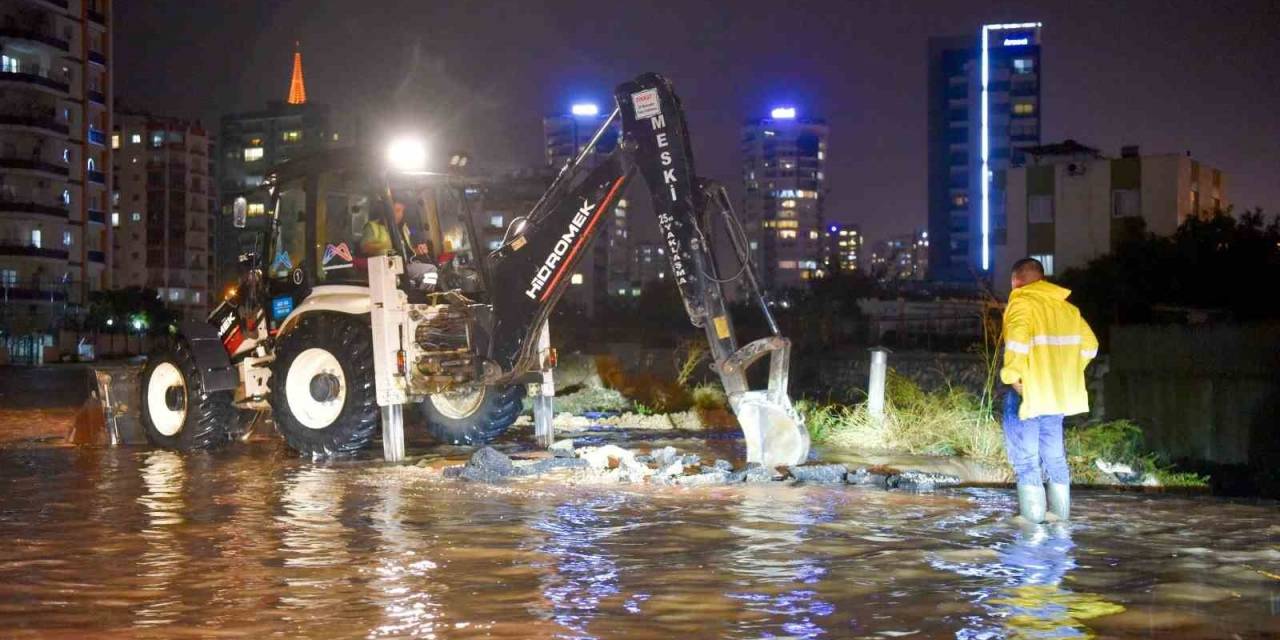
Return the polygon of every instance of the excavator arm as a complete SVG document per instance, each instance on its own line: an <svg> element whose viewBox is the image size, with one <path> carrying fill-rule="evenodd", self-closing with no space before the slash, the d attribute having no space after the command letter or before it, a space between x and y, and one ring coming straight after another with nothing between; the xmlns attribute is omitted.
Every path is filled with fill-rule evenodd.
<svg viewBox="0 0 1280 640"><path fill-rule="evenodd" d="M745 244L723 187L696 178L690 141L681 105L666 79L656 74L645 74L616 88L617 108L604 127L621 118L622 142L615 151L588 170L582 162L592 145L562 171L538 204L490 258L494 310L488 357L497 378L513 378L538 368L538 333L569 283L569 276L593 238L605 225L631 180L639 173L648 187L674 279L692 324L706 331L714 364L746 437L748 460L769 466L802 463L808 456L809 438L802 421L790 402L787 390L790 342L779 334L755 283ZM744 279L773 333L739 348L709 238L712 213L717 213L729 223L730 237ZM769 357L768 389L750 390L746 374L752 363Z"/></svg>

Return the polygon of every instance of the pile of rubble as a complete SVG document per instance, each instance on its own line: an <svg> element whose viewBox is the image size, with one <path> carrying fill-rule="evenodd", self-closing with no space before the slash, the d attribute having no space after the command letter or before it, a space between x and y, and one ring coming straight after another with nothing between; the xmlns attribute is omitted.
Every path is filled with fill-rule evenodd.
<svg viewBox="0 0 1280 640"><path fill-rule="evenodd" d="M797 482L817 484L848 484L878 488L928 491L943 486L953 486L961 483L958 477L944 474L865 467L850 469L842 464L810 464L767 469L754 462L736 470L730 462L720 459L707 463L696 454L682 453L670 446L654 449L642 454L613 444L575 448L572 440L561 440L551 446L551 457L531 460L514 459L491 447L485 447L475 452L465 465L444 468L444 476L468 481L493 482L558 473L565 474L572 482L601 484L620 483L685 486L707 486L746 483Z"/></svg>

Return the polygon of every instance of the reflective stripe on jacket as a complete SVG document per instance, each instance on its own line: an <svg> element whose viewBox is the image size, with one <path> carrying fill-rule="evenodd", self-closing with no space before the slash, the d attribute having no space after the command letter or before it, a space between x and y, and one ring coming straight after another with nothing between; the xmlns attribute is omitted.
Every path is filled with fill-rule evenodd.
<svg viewBox="0 0 1280 640"><path fill-rule="evenodd" d="M1005 384L1022 383L1022 401L1018 416L1023 419L1044 415L1071 415L1089 412L1084 375L1084 370L1089 361L1097 355L1098 345L1096 337L1075 306L1066 301L1071 291L1044 280L1040 280L1013 290L1004 314L1003 333L1005 342L1004 363L999 376Z"/></svg>

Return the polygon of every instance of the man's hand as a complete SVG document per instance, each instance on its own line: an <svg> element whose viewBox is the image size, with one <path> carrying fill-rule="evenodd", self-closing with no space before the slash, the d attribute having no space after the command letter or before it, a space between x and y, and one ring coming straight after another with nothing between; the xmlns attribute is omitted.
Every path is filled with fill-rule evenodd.
<svg viewBox="0 0 1280 640"><path fill-rule="evenodd" d="M1020 395L1023 395L1023 387L1021 381L1015 382L1011 385L1016 392Z"/></svg>

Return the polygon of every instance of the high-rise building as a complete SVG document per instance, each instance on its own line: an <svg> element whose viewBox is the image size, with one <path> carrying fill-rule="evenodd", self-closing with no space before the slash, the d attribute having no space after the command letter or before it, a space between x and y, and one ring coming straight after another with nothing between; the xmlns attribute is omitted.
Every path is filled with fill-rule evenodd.
<svg viewBox="0 0 1280 640"><path fill-rule="evenodd" d="M111 4L109 0L0 0L0 333L6 340L20 334L49 334L85 307L90 292L110 287L111 230L107 224L112 176L112 153L107 136L112 129L113 98Z"/></svg>
<svg viewBox="0 0 1280 640"><path fill-rule="evenodd" d="M210 137L199 123L123 110L117 110L112 138L116 175L111 222L114 242L112 280L115 287L142 287L155 289L165 304L187 319L203 319L209 305L211 228L216 195L209 171Z"/></svg>
<svg viewBox="0 0 1280 640"><path fill-rule="evenodd" d="M921 280L925 277L928 267L929 233L924 230L918 230L911 233L896 235L876 243L870 258L872 276L884 283Z"/></svg>
<svg viewBox="0 0 1280 640"><path fill-rule="evenodd" d="M644 287L656 282L664 282L669 269L669 264L665 246L655 242L638 242L633 245L632 250L630 276L630 289L627 293L634 296L639 296Z"/></svg>
<svg viewBox="0 0 1280 640"><path fill-rule="evenodd" d="M1003 183L1004 208L1007 212L1007 249L996 256L994 286L998 292L1008 292L1010 284L1007 275L1015 260L1029 256L1039 259L1049 275L1055 275L1111 252L1126 240L1147 232L1165 236L1172 235L1187 218L1209 216L1229 208L1223 173L1185 154L1141 155L1138 147L1123 147L1119 158L1103 156L1098 150L1069 140L1025 150L1025 163L997 174L997 181Z"/></svg>
<svg viewBox="0 0 1280 640"><path fill-rule="evenodd" d="M587 251L578 266L577 279L581 284L571 288L565 298L582 307L588 317L593 316L597 307L606 303L608 295L624 295L630 291L629 280L631 249L627 201L624 197L618 204L611 221L592 242L591 250ZM571 106L569 113L552 114L543 118L544 147L547 165L557 171L578 156L590 143L595 133L601 129L610 114L602 112L596 104L579 103ZM584 166L593 167L598 159L614 151L621 136L620 120L615 120L602 134L591 154L584 158Z"/></svg>
<svg viewBox="0 0 1280 640"><path fill-rule="evenodd" d="M283 101L271 101L261 110L226 115L222 116L218 159L219 200L222 211L218 218L217 282L225 284L237 274L236 257L239 253L240 230L231 226L231 212L237 198L246 199L249 230L260 230L265 224L267 193L260 188L268 170L279 163L330 147L337 142L330 121L330 108L326 105L308 101L303 78L301 53L295 51L287 99Z"/></svg>
<svg viewBox="0 0 1280 640"><path fill-rule="evenodd" d="M1035 23L984 25L975 37L931 38L928 53L928 157L930 277L936 281L964 283L987 277L1005 237L1005 218L999 186L992 179L995 173L1020 162L1026 149L1040 144L1041 129L1041 24Z"/></svg>
<svg viewBox="0 0 1280 640"><path fill-rule="evenodd" d="M743 210L744 225L754 259L760 270L761 286L768 292L775 293L803 286L807 280L817 276L821 268L825 244L823 207L826 193L825 169L829 128L823 119L797 116L795 107L780 107L772 110L769 118L747 120L743 128L742 145L745 198Z"/></svg>
<svg viewBox="0 0 1280 640"><path fill-rule="evenodd" d="M824 246L823 264L828 273L850 273L859 269L864 239L857 225L829 223L825 232L826 242Z"/></svg>

